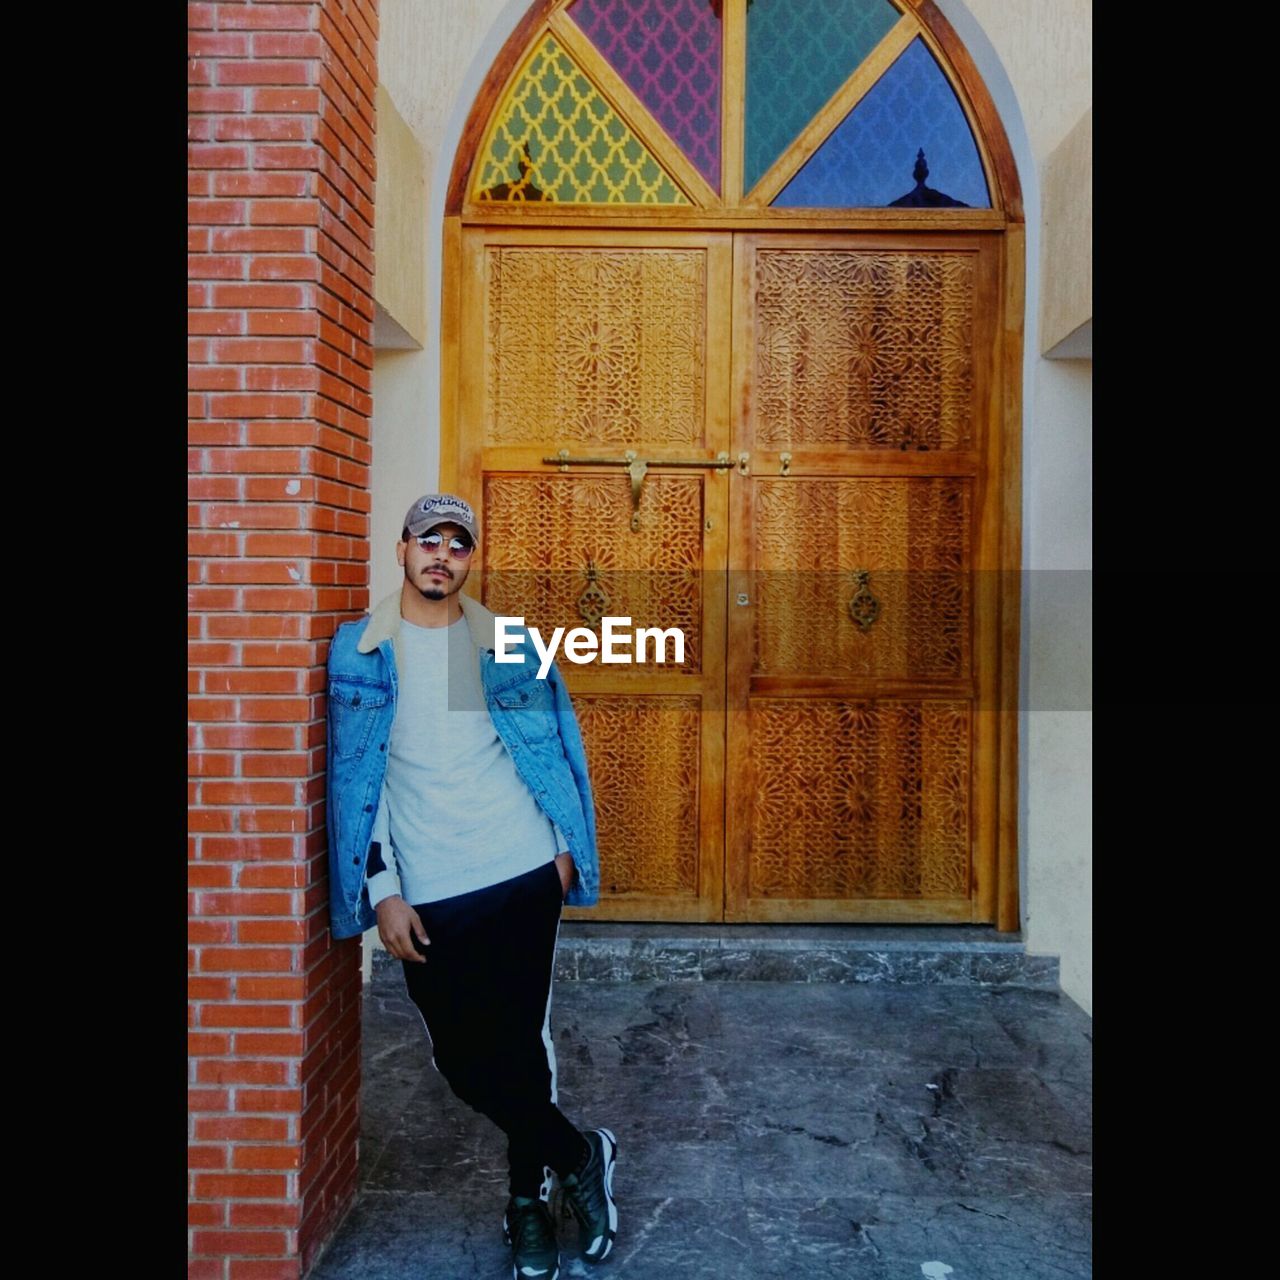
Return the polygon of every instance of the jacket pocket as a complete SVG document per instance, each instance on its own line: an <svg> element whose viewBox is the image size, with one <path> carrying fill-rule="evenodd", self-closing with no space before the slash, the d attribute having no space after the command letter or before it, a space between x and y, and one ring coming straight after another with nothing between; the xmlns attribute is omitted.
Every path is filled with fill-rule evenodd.
<svg viewBox="0 0 1280 1280"><path fill-rule="evenodd" d="M557 737L558 733L553 692L545 680L533 680L495 692L493 696L496 705L511 714L510 720L526 740L531 743L545 742Z"/></svg>
<svg viewBox="0 0 1280 1280"><path fill-rule="evenodd" d="M390 690L384 687L348 680L336 679L330 681L328 688L329 745L335 759L348 759L361 757L368 746L374 727L390 697Z"/></svg>

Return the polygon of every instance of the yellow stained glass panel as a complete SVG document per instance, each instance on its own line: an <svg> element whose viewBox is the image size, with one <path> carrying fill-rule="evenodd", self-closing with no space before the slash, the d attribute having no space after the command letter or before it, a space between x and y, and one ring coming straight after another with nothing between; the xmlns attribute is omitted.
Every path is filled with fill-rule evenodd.
<svg viewBox="0 0 1280 1280"><path fill-rule="evenodd" d="M548 201L599 204L690 204L671 177L551 34L539 41L496 112L476 172L472 198L478 201Z"/></svg>

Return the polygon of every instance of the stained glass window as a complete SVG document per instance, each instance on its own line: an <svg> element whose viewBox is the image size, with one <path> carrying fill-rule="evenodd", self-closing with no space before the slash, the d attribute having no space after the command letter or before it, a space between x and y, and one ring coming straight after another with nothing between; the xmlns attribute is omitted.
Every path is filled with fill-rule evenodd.
<svg viewBox="0 0 1280 1280"><path fill-rule="evenodd" d="M785 207L865 207L962 205L989 209L990 199L977 146L952 87L923 41L917 37L788 183L772 203Z"/></svg>
<svg viewBox="0 0 1280 1280"><path fill-rule="evenodd" d="M744 187L748 192L901 17L898 10L886 0L752 0L747 10Z"/></svg>
<svg viewBox="0 0 1280 1280"><path fill-rule="evenodd" d="M552 201L581 203L684 204L690 203L654 156L621 119L574 60L549 33L537 45L497 111L488 141L478 163L474 198L480 201Z"/></svg>
<svg viewBox="0 0 1280 1280"><path fill-rule="evenodd" d="M720 116L722 34L718 3L711 0L575 0L567 12L712 186L720 189Z"/></svg>

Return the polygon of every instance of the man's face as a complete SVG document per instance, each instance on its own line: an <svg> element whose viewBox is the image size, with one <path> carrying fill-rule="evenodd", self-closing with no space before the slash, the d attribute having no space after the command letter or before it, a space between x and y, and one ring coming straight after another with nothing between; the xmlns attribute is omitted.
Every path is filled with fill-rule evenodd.
<svg viewBox="0 0 1280 1280"><path fill-rule="evenodd" d="M457 592L465 583L475 551L467 559L457 559L452 552L449 545L455 537L465 543L471 543L470 535L459 524L445 523L426 531L422 536L440 535L440 544L433 549L421 547L418 537L410 535L408 541L397 543L397 558L404 571L406 580L428 600L441 600Z"/></svg>

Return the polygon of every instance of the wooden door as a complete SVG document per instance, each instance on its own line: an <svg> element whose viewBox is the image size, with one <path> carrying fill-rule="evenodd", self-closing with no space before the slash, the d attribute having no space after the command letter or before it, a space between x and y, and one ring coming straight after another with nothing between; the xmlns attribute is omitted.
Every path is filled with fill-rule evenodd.
<svg viewBox="0 0 1280 1280"><path fill-rule="evenodd" d="M998 618L990 590L999 528L986 477L998 256L992 238L792 233L619 232L469 228L464 237L462 417L475 426L467 489L480 497L484 525L483 600L498 612L521 615L543 632L597 623L602 614L630 617L634 626L682 627L688 643L681 667L559 664L575 696L596 793L603 891L596 918L704 920L967 920L991 918L995 768L992 700ZM576 465L581 457L624 458L629 450L649 463L636 505L628 472L616 464ZM667 465L714 459L723 451L743 465L717 469Z"/></svg>
<svg viewBox="0 0 1280 1280"><path fill-rule="evenodd" d="M599 616L631 617L633 626L680 627L686 637L680 665L577 665L560 656L559 665L574 696L595 794L602 880L601 902L590 918L710 921L723 916L724 806L725 577L729 478L723 468L663 465L664 459L711 463L729 444L731 237L723 233L654 233L471 228L464 232L460 341L460 409L469 442L462 452L465 491L480 498L483 602L497 612L521 616L549 637L555 627L598 627ZM576 465L581 457L623 458L629 449L648 463L635 506L630 472L617 464ZM571 460L548 465L564 449Z"/></svg>
<svg viewBox="0 0 1280 1280"><path fill-rule="evenodd" d="M735 477L731 492L727 755L726 919L964 921L993 918L995 743L993 709L998 635L995 576L1000 514L989 481L992 371L999 278L997 243L990 237L772 233L738 236L735 273L734 448L750 451L750 477Z"/></svg>

